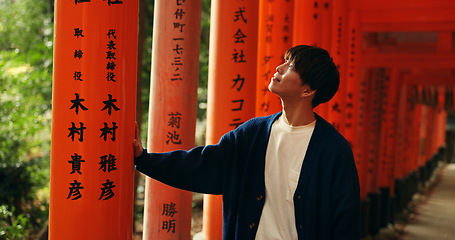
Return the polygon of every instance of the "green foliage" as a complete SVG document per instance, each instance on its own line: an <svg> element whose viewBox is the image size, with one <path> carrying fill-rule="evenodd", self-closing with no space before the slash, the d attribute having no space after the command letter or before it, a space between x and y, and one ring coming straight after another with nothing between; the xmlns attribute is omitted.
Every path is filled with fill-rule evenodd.
<svg viewBox="0 0 455 240"><path fill-rule="evenodd" d="M28 220L22 213L16 216L13 214L14 210L13 207L11 212L6 205L0 205L0 239L24 239L29 236L26 230L28 224Z"/></svg>
<svg viewBox="0 0 455 240"><path fill-rule="evenodd" d="M0 225L2 230L7 229L8 236L0 233L0 240L5 236L9 239L22 239L31 226L40 227L45 221L47 217L47 197L37 199L37 191L47 187L49 179L49 166L52 80L52 19L51 6L46 5L47 1L21 0L0 0L0 145L0 205L5 205L1 214Z"/></svg>
<svg viewBox="0 0 455 240"><path fill-rule="evenodd" d="M202 3L201 26L201 41L199 63L200 61L199 72L198 100L198 114L197 112L198 119L204 119L206 116L207 90L208 76L209 48L210 24L210 18L211 0L203 0Z"/></svg>
<svg viewBox="0 0 455 240"><path fill-rule="evenodd" d="M0 0L0 37L0 49L7 50L12 50L20 52L28 52L32 50L35 53L28 56L32 60L41 60L40 52L47 51L41 44L51 42L52 36L52 18L50 18L50 6L46 5L47 1L23 0Z"/></svg>
<svg viewBox="0 0 455 240"><path fill-rule="evenodd" d="M18 213L34 210L29 206L40 203L35 202L37 191L48 184L49 174L50 118L51 78L49 70L40 66L32 67L15 53L0 51L0 165L0 203L15 208ZM34 223L45 222L37 219ZM19 214L16 219L21 219ZM47 205L47 201L42 204ZM15 229L12 224L11 229Z"/></svg>

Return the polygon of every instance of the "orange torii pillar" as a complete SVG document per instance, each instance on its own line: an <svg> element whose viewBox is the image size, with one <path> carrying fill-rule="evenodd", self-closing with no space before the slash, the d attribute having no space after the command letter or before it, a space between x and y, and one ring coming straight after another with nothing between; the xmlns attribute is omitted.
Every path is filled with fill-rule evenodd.
<svg viewBox="0 0 455 240"><path fill-rule="evenodd" d="M443 157L439 155L443 152L440 151L443 150L443 143L440 142L441 138L441 135L443 135L445 130L444 122L442 121L443 119L444 113L445 91L445 87L443 86L435 86L436 97L435 102L436 100L435 112L434 110L435 118L435 128L432 145L432 151L441 161L441 157Z"/></svg>
<svg viewBox="0 0 455 240"><path fill-rule="evenodd" d="M435 90L434 86L427 86L427 99L426 106L427 114L426 119L427 123L424 126L425 136L423 146L424 155L423 156L423 161L421 166L424 171L423 178L421 177L422 183L426 182L430 177L433 170L433 157L435 153L432 148L432 145L434 138L435 129L437 129L437 126L435 126L435 115L437 103Z"/></svg>
<svg viewBox="0 0 455 240"><path fill-rule="evenodd" d="M136 97L137 29L138 2L114 0L106 1L90 1L86 0L66 1L57 0L55 8L53 92L50 201L49 239L131 239L133 223L133 188L134 170L132 142L134 138L134 129Z"/></svg>
<svg viewBox="0 0 455 240"><path fill-rule="evenodd" d="M322 40L321 28L322 24L321 18L322 0L295 0L294 7L294 12L293 17L294 21L293 30L293 45L300 45L302 44L314 46L321 46Z"/></svg>
<svg viewBox="0 0 455 240"><path fill-rule="evenodd" d="M411 199L413 194L417 191L418 182L419 182L418 176L421 147L421 126L423 122L422 116L423 116L424 107L421 101L421 96L420 91L418 85L417 88L410 89L412 95L411 97L412 105L410 115L408 119L408 123L411 122L408 134L409 136L409 143L410 153L408 161L408 171L407 175L405 179L403 191L404 191L404 196L402 200L403 208L408 204Z"/></svg>
<svg viewBox="0 0 455 240"><path fill-rule="evenodd" d="M330 15L325 11L323 12L323 8L329 8L322 0L294 0L293 27L293 31L292 42L293 46L301 44L320 47L324 45L328 51L328 39L324 43L322 38L323 36L327 37L330 25L323 26L322 23L327 23ZM327 119L328 104L322 104L315 108L315 112Z"/></svg>
<svg viewBox="0 0 455 240"><path fill-rule="evenodd" d="M410 143L411 149L409 162L408 169L408 173L405 185L405 191L404 206L406 206L411 199L412 194L415 193L418 184L418 180L419 162L421 141L420 137L421 133L422 116L423 108L422 100L421 87L416 85L412 91L413 106L410 119L412 123L410 127Z"/></svg>
<svg viewBox="0 0 455 240"><path fill-rule="evenodd" d="M211 20L209 62L207 125L206 144L216 144L222 136L229 131L234 129L255 115L256 67L257 59L258 16L259 0L247 1L235 1L213 0L211 8ZM222 196L204 195L203 236L207 240L222 239Z"/></svg>
<svg viewBox="0 0 455 240"><path fill-rule="evenodd" d="M429 180L429 178L433 169L433 162L435 153L432 148L435 134L437 127L435 121L435 116L437 104L436 93L434 86L428 86L428 91L429 99L427 105L428 113L427 120L428 122L426 126L425 152L425 161L424 165L425 169L425 181Z"/></svg>
<svg viewBox="0 0 455 240"><path fill-rule="evenodd" d="M340 133L344 134L344 121L346 117L346 110L345 112L347 94L346 93L348 81L347 83L348 75L347 76L348 55L348 45L349 37L358 37L355 33L350 35L349 31L349 27L348 0L335 0L332 5L333 8L331 37L331 45L330 49L332 58L338 69L340 74L340 85L338 91L331 101L328 104L328 120ZM360 41L358 39L353 41ZM360 32L360 29L356 30Z"/></svg>
<svg viewBox="0 0 455 240"><path fill-rule="evenodd" d="M383 79L381 86L380 113L381 111L380 118L380 141L378 145L379 151L379 170L378 168L379 174L379 179L378 186L380 191L384 191L387 186L387 176L388 172L389 164L387 153L387 147L389 147L387 143L388 139L389 123L387 120L389 118L390 110L390 105L395 103L389 99L394 97L389 94L390 82L390 78L388 77L389 73L388 68L385 73L387 75ZM382 211L379 212L382 213Z"/></svg>
<svg viewBox="0 0 455 240"><path fill-rule="evenodd" d="M446 153L447 149L447 145L446 140L447 134L446 129L447 121L448 109L443 108L440 118L441 118L441 122L440 131L441 134L439 140L439 147L442 147L444 152L443 153ZM448 87L447 88L446 86L445 91L447 91ZM445 154L444 154L444 156L448 156ZM446 97L448 96L446 95L445 95Z"/></svg>
<svg viewBox="0 0 455 240"><path fill-rule="evenodd" d="M395 194L395 199L393 207L393 213L398 213L402 210L400 202L402 198L403 194L403 183L405 178L407 174L407 169L406 167L409 160L409 141L408 143L409 135L409 123L407 118L411 109L411 105L409 100L408 102L408 86L403 84L399 88L399 95L397 104L398 106L397 120L396 137L396 145L394 146L396 157L395 155L394 168L394 176L396 177L395 184L395 190L391 193Z"/></svg>
<svg viewBox="0 0 455 240"><path fill-rule="evenodd" d="M152 56L148 140L147 144L149 152L164 152L179 149L189 150L195 146L195 132L197 105L197 93L199 65L200 27L202 1L174 1L160 0L155 2L154 27L152 49ZM191 235L191 225L192 193L170 187L147 177L146 182L144 216L144 224L143 239L189 239Z"/></svg>
<svg viewBox="0 0 455 240"><path fill-rule="evenodd" d="M401 212L405 206L404 203L404 199L406 188L406 183L411 171L409 166L412 159L412 145L411 141L412 137L413 129L410 123L413 121L413 117L412 113L414 108L413 98L413 87L409 85L404 84L400 87L399 104L397 131L397 137L398 139L396 147L396 161L394 165L396 173L395 190L396 199L395 204L395 213Z"/></svg>
<svg viewBox="0 0 455 240"><path fill-rule="evenodd" d="M294 2L293 0L278 0L272 1L264 0L260 0L259 9L258 38L257 80L256 101L256 116L266 116L282 110L281 102L278 96L268 90L268 86L272 78L276 71L276 67L284 62L283 55L288 48L292 47Z"/></svg>
<svg viewBox="0 0 455 240"><path fill-rule="evenodd" d="M369 234L376 235L379 231L380 202L379 197L379 166L380 168L379 157L380 131L380 125L381 111L380 107L381 97L381 89L385 76L385 69L380 68L370 69L369 83L367 83L369 88L367 92L369 93L368 101L367 126L368 130L366 151L366 155L368 159L368 178L369 182L368 189L368 195L370 203Z"/></svg>
<svg viewBox="0 0 455 240"><path fill-rule="evenodd" d="M332 42L332 37L333 11L333 0L323 0L320 5L321 11L320 9L321 22L320 26L321 36L321 41L320 46L330 52L331 52Z"/></svg>
<svg viewBox="0 0 455 240"><path fill-rule="evenodd" d="M381 167L380 171L379 185L381 197L380 226L381 228L386 227L392 216L393 208L395 177L394 173L395 151L397 124L398 85L399 81L399 69L393 68L387 71L387 75L383 89L382 109L381 142L380 146L381 150L380 157Z"/></svg>
<svg viewBox="0 0 455 240"><path fill-rule="evenodd" d="M361 134L364 123L365 107L365 96L361 96L362 90L360 76L361 72L360 68L362 44L362 33L361 33L359 16L358 12L352 12L349 16L349 32L348 41L349 45L348 52L348 61L346 78L341 80L346 82L346 96L344 110L345 110L344 129L344 136L351 145L355 158L357 170L359 175L361 203L362 209L362 224L361 228L362 232L362 237L366 237L367 233L368 206L366 186L367 168L368 164L361 151L363 142L360 139Z"/></svg>
<svg viewBox="0 0 455 240"><path fill-rule="evenodd" d="M437 118L437 125L438 127L436 131L437 135L435 136L435 140L433 148L434 148L434 151L440 152L444 150L445 146L446 131L447 112L445 108L446 96L447 87L445 86L438 86L438 95Z"/></svg>
<svg viewBox="0 0 455 240"><path fill-rule="evenodd" d="M333 12L333 7L332 0L325 0L318 3L320 21L318 25L321 37L321 40L318 46L321 47L329 52L331 56L335 53L331 50L332 46L332 27L333 21L332 17L333 15L332 10ZM321 116L327 120L328 120L328 116L329 104L321 104L316 107L314 111Z"/></svg>
<svg viewBox="0 0 455 240"><path fill-rule="evenodd" d="M363 68L359 72L358 100L356 108L357 110L355 134L356 140L353 145L353 150L359 176L362 216L361 237L366 237L368 234L370 209L370 202L368 196L370 181L368 150L369 143L367 137L369 134L370 124L369 126L370 118L370 111L368 110L369 104L369 98L368 81L371 80L366 78L365 69ZM353 133L347 131L347 138L348 140Z"/></svg>
<svg viewBox="0 0 455 240"><path fill-rule="evenodd" d="M434 129L432 143L430 147L433 154L432 161L432 165L434 169L437 165L438 161L442 160L442 153L443 147L439 142L441 134L442 134L441 129L442 120L441 117L443 113L444 95L444 87L439 86L435 86L434 88L435 94L435 100L434 98L435 104L433 113L434 115Z"/></svg>
<svg viewBox="0 0 455 240"><path fill-rule="evenodd" d="M435 91L436 95L435 100L435 105L436 103L434 114L435 114L434 127L433 139L431 148L433 153L439 157L439 147L442 147L439 142L440 137L441 133L441 117L444 104L445 97L444 96L444 87L442 86L435 86Z"/></svg>
<svg viewBox="0 0 455 240"><path fill-rule="evenodd" d="M418 132L417 143L418 148L417 155L417 160L416 164L415 169L423 175L423 170L426 160L426 144L425 144L427 136L427 124L431 124L428 117L430 113L427 105L428 101L427 87L422 85L419 86L420 102L416 109L416 117L420 119L418 119L419 125L415 127L417 127L417 134Z"/></svg>
<svg viewBox="0 0 455 240"><path fill-rule="evenodd" d="M421 111L420 117L421 119L418 132L419 132L419 136L418 140L419 148L418 156L417 169L419 173L419 180L424 184L427 174L426 164L428 160L428 151L427 146L428 146L427 142L432 138L429 136L428 129L428 125L432 125L431 118L431 108L426 104L429 104L425 102L420 105Z"/></svg>

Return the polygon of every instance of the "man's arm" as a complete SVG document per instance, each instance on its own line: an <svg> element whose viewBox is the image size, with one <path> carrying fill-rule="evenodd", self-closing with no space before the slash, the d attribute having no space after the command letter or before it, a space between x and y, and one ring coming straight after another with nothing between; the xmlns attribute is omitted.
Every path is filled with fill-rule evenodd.
<svg viewBox="0 0 455 240"><path fill-rule="evenodd" d="M196 147L188 151L179 150L163 153L148 153L142 148L142 144L139 138L139 132L136 126L136 138L133 142L136 169L148 176L166 184L174 187L190 191L213 194L222 194L224 176L224 172L228 160L233 158L234 146L232 142L231 133L225 134L217 145L210 145L203 147Z"/></svg>
<svg viewBox="0 0 455 240"><path fill-rule="evenodd" d="M361 216L360 201L360 193L358 176L352 152L350 149L339 160L335 169L334 180L332 205L333 207L333 239L344 239L349 240L360 239L360 220Z"/></svg>

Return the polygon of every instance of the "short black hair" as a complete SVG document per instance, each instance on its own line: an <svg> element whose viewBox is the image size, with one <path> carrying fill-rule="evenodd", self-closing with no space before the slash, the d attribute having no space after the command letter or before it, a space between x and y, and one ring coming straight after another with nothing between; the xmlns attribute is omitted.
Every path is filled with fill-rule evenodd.
<svg viewBox="0 0 455 240"><path fill-rule="evenodd" d="M308 84L311 89L316 91L312 104L313 108L317 106L321 103L324 103L330 100L336 93L339 87L340 79L339 72L330 55L327 51L321 48L305 45L298 45L287 50L284 56L285 60L292 64L295 70L299 75L302 81L302 84Z"/></svg>

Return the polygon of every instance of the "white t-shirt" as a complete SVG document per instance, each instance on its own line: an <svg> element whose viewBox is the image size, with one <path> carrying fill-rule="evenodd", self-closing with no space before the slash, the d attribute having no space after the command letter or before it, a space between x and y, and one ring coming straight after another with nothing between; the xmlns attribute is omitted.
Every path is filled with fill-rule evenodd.
<svg viewBox="0 0 455 240"><path fill-rule="evenodd" d="M286 124L281 116L272 126L269 142L267 147L265 169L265 182L266 192L265 203L260 220L256 236L256 240L286 240L297 239L297 233L295 225L295 221L293 197L297 186L304 157L308 147L309 142L315 126L316 121L304 126L293 127Z"/></svg>

